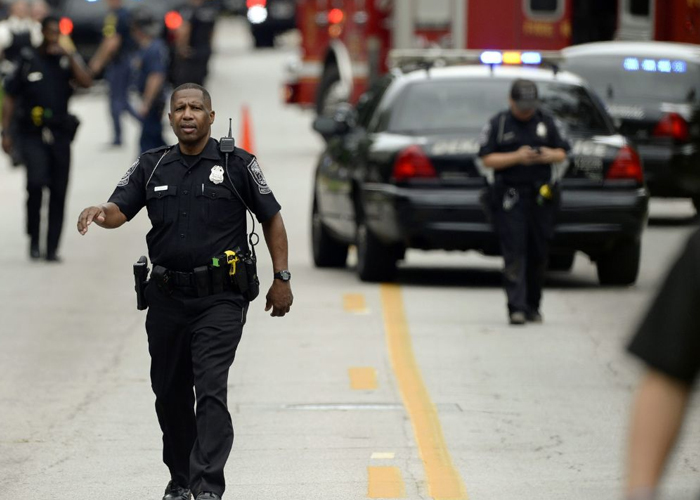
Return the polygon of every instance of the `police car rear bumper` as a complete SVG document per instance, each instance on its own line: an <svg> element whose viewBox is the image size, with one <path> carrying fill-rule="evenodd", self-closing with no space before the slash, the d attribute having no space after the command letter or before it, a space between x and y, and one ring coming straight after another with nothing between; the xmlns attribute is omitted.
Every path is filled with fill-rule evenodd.
<svg viewBox="0 0 700 500"><path fill-rule="evenodd" d="M402 243L406 248L456 250L478 250L488 254L499 254L498 240L480 202L480 189L416 189L383 184L367 184L363 191L365 216L369 229L385 244ZM648 209L648 192L643 188L629 190L603 189L565 189L562 194L562 201L557 221L552 249L560 251L582 251L594 256L612 247L621 241L638 240L646 224Z"/></svg>
<svg viewBox="0 0 700 500"><path fill-rule="evenodd" d="M638 145L637 149L643 164L647 185L652 196L667 197L692 197L700 195L700 155L693 144L679 146L665 145Z"/></svg>

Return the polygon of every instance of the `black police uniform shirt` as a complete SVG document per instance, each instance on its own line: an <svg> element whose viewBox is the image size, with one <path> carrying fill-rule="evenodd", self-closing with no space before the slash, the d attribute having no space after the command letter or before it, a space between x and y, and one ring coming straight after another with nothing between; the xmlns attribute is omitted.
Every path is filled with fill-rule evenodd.
<svg viewBox="0 0 700 500"><path fill-rule="evenodd" d="M122 178L109 200L117 205L129 221L145 206L152 225L146 237L151 261L170 270L189 272L197 267L209 264L214 256L237 247L247 249L246 223L247 215L245 207L234 191L231 182L259 222L265 222L279 211L280 207L269 187L255 157L238 148L229 157L230 180L225 171L224 157L219 151L218 141L211 138L197 160L190 167L181 152L178 145L153 149L143 153Z"/></svg>
<svg viewBox="0 0 700 500"><path fill-rule="evenodd" d="M628 347L630 352L645 362L648 366L676 379L690 384L694 382L700 371L700 231L696 231L689 239L684 250L671 269L663 285Z"/></svg>
<svg viewBox="0 0 700 500"><path fill-rule="evenodd" d="M493 117L483 129L479 140L480 146L478 156L482 157L492 153L507 153L517 151L521 146L559 148L568 152L572 148L553 118L539 108L530 120L524 121L518 120L509 109L499 113ZM516 165L509 168L495 171L495 179L509 185L521 185L550 182L551 176L551 164L534 164L532 165Z"/></svg>
<svg viewBox="0 0 700 500"><path fill-rule="evenodd" d="M18 100L18 125L23 133L40 133L42 128L46 126L54 130L61 128L68 113L68 101L74 91L70 83L72 76L69 56L57 56L45 54L36 49L23 49L20 63L12 74L6 79L4 87L7 94Z"/></svg>
<svg viewBox="0 0 700 500"><path fill-rule="evenodd" d="M143 94L145 90L148 78L151 74L158 73L166 74L169 56L167 47L162 39L154 39L148 46L139 50L135 55L133 59L132 64L134 71L135 85L139 93ZM158 97L159 102L165 99L165 90L163 89Z"/></svg>
<svg viewBox="0 0 700 500"><path fill-rule="evenodd" d="M121 44L113 59L116 62L121 61L126 58L128 58L135 49L136 45L131 35L130 16L127 8L122 7L108 13L105 17L102 32L104 37L108 37L117 34L121 36Z"/></svg>

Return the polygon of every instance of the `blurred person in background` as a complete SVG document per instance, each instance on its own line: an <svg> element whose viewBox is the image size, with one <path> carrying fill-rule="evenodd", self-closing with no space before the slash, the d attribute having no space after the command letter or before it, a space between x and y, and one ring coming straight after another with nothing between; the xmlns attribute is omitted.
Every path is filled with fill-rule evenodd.
<svg viewBox="0 0 700 500"><path fill-rule="evenodd" d="M132 61L136 87L141 97L140 109L130 110L141 123L142 127L140 138L140 153L166 144L163 138L163 126L162 121L166 98L166 83L168 60L168 49L165 43L159 35L161 28L160 21L151 11L143 7L134 10L132 14L132 35L139 48Z"/></svg>
<svg viewBox="0 0 700 500"><path fill-rule="evenodd" d="M22 50L26 48L37 47L42 43L41 27L40 20L35 20L31 15L35 6L23 0L18 0L10 4L8 18L0 22L0 50L2 54L2 60L0 64L0 78L4 81L15 69L19 62ZM20 147L15 147L11 155L11 164L16 167L25 163L22 156ZM19 145L21 138L17 133L17 123L11 123L5 130L12 138L15 144Z"/></svg>
<svg viewBox="0 0 700 500"><path fill-rule="evenodd" d="M122 0L107 0L109 11L104 20L103 33L103 39L96 52L88 64L93 76L99 75L104 69L104 75L109 87L109 101L110 111L113 123L113 136L111 146L122 146L122 136L121 117L124 112L128 111L128 92L130 80L130 71L131 57L135 47L131 36L129 11L123 6Z"/></svg>
<svg viewBox="0 0 700 500"><path fill-rule="evenodd" d="M71 144L78 126L78 119L68 113L68 103L73 91L72 82L87 89L91 84L92 79L81 57L75 52L69 53L59 42L59 19L48 15L42 22L43 42L37 49L23 49L17 68L5 81L5 95L2 108L2 148L9 155L15 147L21 148L27 169L27 232L30 239L29 256L33 260L40 259L41 211L44 188L49 190L48 228L45 248L47 261L54 262L59 261L58 250L62 229L71 158ZM21 142L15 145L10 134L6 133L15 117Z"/></svg>
<svg viewBox="0 0 700 500"><path fill-rule="evenodd" d="M678 436L687 411L693 385L700 372L700 284L700 231L696 231L688 240L685 248L669 272L662 287L629 345L629 351L646 364L646 370L639 383L631 418L627 462L627 478L626 491L628 500L652 500L658 498L658 488L664 469Z"/></svg>
<svg viewBox="0 0 700 500"><path fill-rule="evenodd" d="M555 213L558 207L558 177L563 174L554 165L566 160L570 145L551 114L541 109L536 83L519 78L512 83L508 109L499 113L492 118L481 133L479 156L482 166L493 170L494 183L491 187L489 204L504 260L504 282L507 298L509 321L511 325L523 325L528 321L540 324L543 320L540 310L542 292L549 254L549 242L553 233Z"/></svg>
<svg viewBox="0 0 700 500"><path fill-rule="evenodd" d="M203 0L189 0L179 11L183 19L183 25L177 30L172 58L171 81L175 87L187 82L203 85L208 74L208 65L212 52L212 45L215 25L219 12L219 6L214 2Z"/></svg>
<svg viewBox="0 0 700 500"><path fill-rule="evenodd" d="M34 0L31 4L31 17L35 23L41 23L45 17L49 15L51 11L50 7L45 1L41 0Z"/></svg>

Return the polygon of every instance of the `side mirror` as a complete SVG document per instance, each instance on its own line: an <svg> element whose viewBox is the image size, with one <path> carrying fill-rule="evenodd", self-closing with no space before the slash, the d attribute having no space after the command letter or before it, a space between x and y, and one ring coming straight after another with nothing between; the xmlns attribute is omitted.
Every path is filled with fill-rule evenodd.
<svg viewBox="0 0 700 500"><path fill-rule="evenodd" d="M334 136L344 135L350 132L357 124L356 114L355 109L348 105L342 105L335 110L331 116L326 115L317 117L313 123L313 129L327 139Z"/></svg>

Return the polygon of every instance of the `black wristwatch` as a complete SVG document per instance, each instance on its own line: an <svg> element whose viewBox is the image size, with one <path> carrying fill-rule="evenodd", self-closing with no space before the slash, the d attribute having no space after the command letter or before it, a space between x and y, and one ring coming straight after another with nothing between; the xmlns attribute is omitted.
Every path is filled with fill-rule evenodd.
<svg viewBox="0 0 700 500"><path fill-rule="evenodd" d="M278 279L283 281L286 282L290 281L291 277L291 275L290 271L286 270L282 270L274 274L274 279Z"/></svg>

